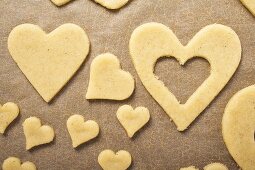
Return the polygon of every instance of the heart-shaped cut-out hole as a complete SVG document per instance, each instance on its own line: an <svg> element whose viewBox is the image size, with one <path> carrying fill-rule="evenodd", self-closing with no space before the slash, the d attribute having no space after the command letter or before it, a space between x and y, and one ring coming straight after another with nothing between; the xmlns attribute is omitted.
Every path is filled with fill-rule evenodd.
<svg viewBox="0 0 255 170"><path fill-rule="evenodd" d="M15 157L10 157L5 160L4 161L2 167L3 170L36 170L36 166L31 162L27 161L28 162L21 163L20 159L19 159Z"/></svg>
<svg viewBox="0 0 255 170"><path fill-rule="evenodd" d="M182 67L174 57L171 58L167 57L162 57L157 60L154 71L155 76L157 76L165 85L176 97L180 102L182 104L184 104L188 99L203 82L209 77L210 73L210 65L207 60L204 59L200 57L193 58L189 60Z"/></svg>

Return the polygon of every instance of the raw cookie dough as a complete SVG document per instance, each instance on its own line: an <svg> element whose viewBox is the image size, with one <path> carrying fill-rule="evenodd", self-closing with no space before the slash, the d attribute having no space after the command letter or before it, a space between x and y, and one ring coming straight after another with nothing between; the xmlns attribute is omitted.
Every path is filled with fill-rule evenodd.
<svg viewBox="0 0 255 170"><path fill-rule="evenodd" d="M86 97L86 99L103 99L118 100L122 100L126 99L133 93L135 84L132 75L128 72L121 70L120 63L117 57L112 54L108 53L106 53L98 56L92 61L90 69L90 78L87 92Z"/></svg>
<svg viewBox="0 0 255 170"><path fill-rule="evenodd" d="M220 163L213 163L209 164L202 169L206 170L228 170L228 168L224 165ZM189 166L191 167L182 168L179 170L200 170L194 166Z"/></svg>
<svg viewBox="0 0 255 170"><path fill-rule="evenodd" d="M118 151L116 154L111 150L105 150L101 152L98 157L98 161L100 165L103 169L104 170L125 170L131 165L132 159L130 153L126 151L122 150Z"/></svg>
<svg viewBox="0 0 255 170"><path fill-rule="evenodd" d="M255 85L243 89L235 94L230 100L225 109L222 122L222 131L224 140L227 147L230 153L234 159L241 168L243 170L254 170L255 166L255 143L254 139L255 125Z"/></svg>
<svg viewBox="0 0 255 170"><path fill-rule="evenodd" d="M150 118L149 110L147 108L143 107L138 107L134 109L131 106L127 105L122 105L118 110L116 114L119 121L126 131L129 137L132 138L132 136L148 122Z"/></svg>
<svg viewBox="0 0 255 170"><path fill-rule="evenodd" d="M247 9L255 16L255 0L240 0Z"/></svg>
<svg viewBox="0 0 255 170"><path fill-rule="evenodd" d="M51 0L55 5L60 6L61 6L73 0Z"/></svg>
<svg viewBox="0 0 255 170"><path fill-rule="evenodd" d="M21 164L21 163L20 159L19 159L15 157L10 157L5 160L4 161L2 167L3 170L36 170L36 166L31 162L28 161Z"/></svg>
<svg viewBox="0 0 255 170"><path fill-rule="evenodd" d="M44 144L49 143L52 141L53 141L55 135L54 134L53 128L47 125L41 125L41 120L35 117L30 117L25 120L23 124L23 130L25 135L26 141L26 150L28 150L36 146Z"/></svg>
<svg viewBox="0 0 255 170"><path fill-rule="evenodd" d="M64 24L48 34L47 34L38 26L30 24L23 24L14 28L11 32L8 39L8 45L9 51L14 60L30 82L47 103L49 102L69 80L73 76L85 59L89 51L89 40L84 30L78 26L73 24Z"/></svg>
<svg viewBox="0 0 255 170"><path fill-rule="evenodd" d="M84 120L83 116L79 115L72 115L67 121L67 128L72 140L72 144L74 148L80 145L81 144L86 142L96 137L99 133L99 126L95 121L91 120L84 122Z"/></svg>
<svg viewBox="0 0 255 170"><path fill-rule="evenodd" d="M8 126L16 119L19 114L19 110L18 106L14 103L9 102L7 103L2 106L0 104L0 133L3 134Z"/></svg>
<svg viewBox="0 0 255 170"><path fill-rule="evenodd" d="M189 166L191 167L180 168L180 170L200 170L194 166Z"/></svg>
<svg viewBox="0 0 255 170"><path fill-rule="evenodd" d="M209 104L227 83L234 73L238 66L241 58L241 46L239 38L231 28L217 24L206 26L193 37L186 46L182 45L175 35L169 28L162 24L156 23L147 23L136 28L132 34L129 45L131 57L137 72L143 84L152 96L161 106L177 126L178 131L184 131L194 120ZM195 56L198 56L206 59L210 63L211 69L210 75L203 83L190 97L185 104L180 104L176 97L167 88L162 81L158 80L154 73L154 67L158 59L165 56L168 57L174 57L179 61L180 65L184 65L187 61Z"/></svg>

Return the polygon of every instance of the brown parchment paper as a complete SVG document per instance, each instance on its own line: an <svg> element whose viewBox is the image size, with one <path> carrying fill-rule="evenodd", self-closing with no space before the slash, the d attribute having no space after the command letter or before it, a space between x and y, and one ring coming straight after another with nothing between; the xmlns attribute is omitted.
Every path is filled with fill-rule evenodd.
<svg viewBox="0 0 255 170"><path fill-rule="evenodd" d="M39 170L61 170L100 169L97 159L99 153L103 150L108 148L116 151L122 149L129 151L134 159L130 169L143 170L177 170L181 167L193 165L202 168L209 163L216 162L224 163L231 170L238 170L237 165L231 157L224 144L221 131L221 121L225 106L231 97L239 90L255 83L255 18L242 5L238 0L132 0L122 9L115 11L108 10L90 0L76 0L62 7L57 7L48 0L0 0L0 104L10 101L17 103L21 110L19 118L8 128L5 135L0 135L0 164L9 156L15 156L20 158L24 161L28 160L34 162ZM184 133L178 132L173 122L170 122L168 116L144 88L134 68L129 55L128 44L132 31L141 24L152 21L162 23L170 27L175 33L183 44L187 43L201 28L209 24L218 23L232 27L239 36L242 44L242 59L239 67L235 74L227 85L218 96ZM30 23L40 25L45 31L50 32L62 24L67 23L74 23L85 29L90 39L91 45L90 53L83 65L71 80L49 104L44 101L28 81L12 59L7 48L7 39L12 28L23 23ZM85 96L88 84L90 63L98 55L105 52L111 52L119 57L123 69L129 71L136 79L136 88L134 94L128 99L124 101L112 101L102 100L86 101ZM161 59L156 66L156 74L173 92L184 103L188 98L210 73L210 67L207 61L200 59L190 60L183 68L173 59ZM77 149L73 149L66 127L66 120L74 113L81 114L87 119L97 120L101 128L99 137L81 146ZM22 128L22 122L30 116L37 116L45 123L54 127L56 137L53 143L38 147L30 151L25 151L25 140ZM122 104L130 104L134 107L145 106L150 110L151 120L133 139L129 139L116 118L116 111Z"/></svg>

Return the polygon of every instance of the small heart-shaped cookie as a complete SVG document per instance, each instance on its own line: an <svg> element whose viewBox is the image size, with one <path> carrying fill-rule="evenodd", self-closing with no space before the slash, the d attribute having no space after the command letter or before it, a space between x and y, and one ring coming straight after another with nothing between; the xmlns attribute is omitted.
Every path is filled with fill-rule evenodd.
<svg viewBox="0 0 255 170"><path fill-rule="evenodd" d="M223 138L227 147L229 152L240 167L244 170L254 170L255 166L255 143L254 139L255 125L255 85L243 89L235 94L230 100L227 105L223 117L222 124L222 128Z"/></svg>
<svg viewBox="0 0 255 170"><path fill-rule="evenodd" d="M5 160L4 161L2 167L3 170L36 170L36 166L31 162L28 161L21 164L21 163L20 159L19 159L15 157L10 157Z"/></svg>
<svg viewBox="0 0 255 170"><path fill-rule="evenodd" d="M2 133L3 134L8 126L9 126L11 122L16 119L19 113L19 109L17 105L13 103L9 102L7 103L2 106L0 104L0 133Z"/></svg>
<svg viewBox="0 0 255 170"><path fill-rule="evenodd" d="M127 105L124 105L120 107L117 112L117 117L119 121L126 131L128 135L130 138L140 129L149 121L150 117L149 111L147 108L143 107L137 107L134 111L133 108L131 106Z"/></svg>
<svg viewBox="0 0 255 170"><path fill-rule="evenodd" d="M100 165L103 169L104 170L126 170L130 165L132 161L132 159L130 153L126 151L122 150L118 151L116 154L111 150L105 150L101 152L98 157L98 161Z"/></svg>
<svg viewBox="0 0 255 170"><path fill-rule="evenodd" d="M53 128L47 125L41 125L41 120L36 117L29 117L31 118L27 118L23 123L23 129L26 139L26 149L28 150L36 146L44 144L49 143L54 140L54 132Z"/></svg>
<svg viewBox="0 0 255 170"><path fill-rule="evenodd" d="M202 169L206 170L228 170L228 168L224 165L220 163L213 163L209 164ZM182 168L179 170L200 170L194 166L189 166L191 167Z"/></svg>
<svg viewBox="0 0 255 170"><path fill-rule="evenodd" d="M51 0L55 5L60 6L61 6L73 0Z"/></svg>
<svg viewBox="0 0 255 170"><path fill-rule="evenodd" d="M134 89L134 80L131 74L128 72L123 71L120 67L120 63L117 57L112 54L108 53L106 53L98 56L92 61L90 69L90 77L88 89L86 96L86 99L104 99L119 100L123 100L127 98L133 93Z"/></svg>
<svg viewBox="0 0 255 170"><path fill-rule="evenodd" d="M23 24L14 28L11 32L8 39L8 48L11 55L14 60L30 82L46 102L49 102L69 80L76 72L85 59L89 51L89 40L84 30L78 26L73 24L64 24L48 34L47 34L38 26L30 24Z"/></svg>
<svg viewBox="0 0 255 170"><path fill-rule="evenodd" d="M255 16L255 0L240 0L247 9Z"/></svg>
<svg viewBox="0 0 255 170"><path fill-rule="evenodd" d="M169 28L162 24L156 23L147 23L135 29L131 36L129 47L133 63L142 82L146 89L165 111L174 122L176 124L179 131L184 131L209 104L228 82L238 67L241 57L241 46L240 41L236 33L231 28L217 24L207 26L197 33L189 43L185 46L183 46L173 32ZM211 70L210 75L189 98L185 104L180 104L180 103L175 96L154 74L154 67L158 59L162 57L174 57L179 61L180 65L184 65L189 60L195 56L202 57L210 63Z"/></svg>
<svg viewBox="0 0 255 170"><path fill-rule="evenodd" d="M86 142L96 137L99 133L99 126L95 121L91 120L84 122L84 120L83 116L79 115L72 115L67 121L67 128L72 140L72 144L74 148L80 145L81 144Z"/></svg>

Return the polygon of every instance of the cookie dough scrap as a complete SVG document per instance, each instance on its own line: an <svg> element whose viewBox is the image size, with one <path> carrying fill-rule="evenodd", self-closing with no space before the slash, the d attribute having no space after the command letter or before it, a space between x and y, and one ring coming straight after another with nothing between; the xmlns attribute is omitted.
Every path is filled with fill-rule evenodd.
<svg viewBox="0 0 255 170"><path fill-rule="evenodd" d="M0 133L3 134L4 134L4 133L6 129L11 123L12 122L17 118L19 114L19 110L18 106L15 103L9 102L7 103L2 106L0 104Z"/></svg>
<svg viewBox="0 0 255 170"><path fill-rule="evenodd" d="M131 74L128 72L121 70L120 65L120 63L117 57L112 54L108 53L106 53L98 56L92 61L90 69L90 78L87 92L86 97L86 99L102 99L119 100L123 100L128 98L132 94L134 90L135 84L134 80Z"/></svg>
<svg viewBox="0 0 255 170"><path fill-rule="evenodd" d="M55 136L53 128L47 125L42 125L40 119L36 117L29 117L31 118L27 118L23 123L23 130L25 135L26 141L26 150L28 150L36 146L52 142Z"/></svg>
<svg viewBox="0 0 255 170"><path fill-rule="evenodd" d="M255 16L255 0L240 0L247 9Z"/></svg>
<svg viewBox="0 0 255 170"><path fill-rule="evenodd" d="M140 129L149 121L150 117L149 111L147 108L143 107L138 107L134 109L131 106L127 105L123 105L118 109L116 114L119 121L126 131L129 137L132 138L135 133Z"/></svg>
<svg viewBox="0 0 255 170"><path fill-rule="evenodd" d="M89 51L89 40L84 30L78 26L73 24L64 24L48 34L47 34L38 26L30 24L23 24L14 28L11 32L8 39L8 48L12 57L26 77L46 102L49 102L71 78L73 76L85 59Z"/></svg>
<svg viewBox="0 0 255 170"><path fill-rule="evenodd" d="M230 100L225 109L222 122L222 128L223 138L228 150L234 159L240 167L244 170L254 170L255 166L255 143L254 139L255 125L255 85L243 89L235 94Z"/></svg>
<svg viewBox="0 0 255 170"><path fill-rule="evenodd" d="M5 160L4 161L2 167L3 170L36 170L36 165L35 167L34 163L28 161L23 163L21 163L20 159L19 159L15 157L10 157Z"/></svg>
<svg viewBox="0 0 255 170"><path fill-rule="evenodd" d="M206 170L228 170L228 168L224 165L220 163L213 163L209 164L202 169ZM189 166L191 167L182 168L179 170L200 170L194 166Z"/></svg>
<svg viewBox="0 0 255 170"><path fill-rule="evenodd" d="M129 152L125 151L126 150L121 150L116 153L116 154L111 150L105 150L101 152L98 157L98 163L99 163L103 170L124 170L129 169L127 168L131 165L132 159L132 158Z"/></svg>
<svg viewBox="0 0 255 170"><path fill-rule="evenodd" d="M99 126L96 122L92 120L87 120L85 123L83 116L79 115L73 115L67 119L67 128L72 140L72 144L74 148L98 136L99 132Z"/></svg>
<svg viewBox="0 0 255 170"><path fill-rule="evenodd" d="M209 25L200 30L186 46L183 46L173 32L169 28L162 24L158 23L147 23L135 29L131 36L129 47L132 60L136 70L143 84L148 91L175 123L179 131L184 131L195 119L210 103L224 87L230 79L238 67L241 57L241 46L240 41L236 33L230 28L226 26L217 24ZM184 65L187 61L195 56L198 56L206 59L210 63L211 69L210 75L190 97L185 104L180 104L178 100L174 95L154 74L154 67L158 59L162 57L171 57L173 56L179 61L180 65Z"/></svg>

